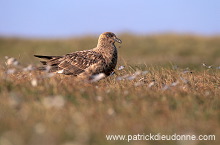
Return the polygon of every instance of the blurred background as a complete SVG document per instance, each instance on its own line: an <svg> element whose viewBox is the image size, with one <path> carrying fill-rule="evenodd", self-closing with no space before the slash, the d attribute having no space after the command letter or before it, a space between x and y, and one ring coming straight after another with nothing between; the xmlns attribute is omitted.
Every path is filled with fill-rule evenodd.
<svg viewBox="0 0 220 145"><path fill-rule="evenodd" d="M176 61L181 64L196 64L204 61L210 63L219 63L220 44L219 40L220 28L220 1L216 0L207 1L173 0L157 0L153 1L141 0L132 1L120 0L113 0L109 1L95 0L92 1L86 0L77 1L65 0L60 1L56 0L49 0L45 1L41 0L35 1L22 0L16 1L9 0L5 1L0 1L0 34L1 38L0 43L0 53L1 58L7 55L17 57L22 61L29 60L35 62L32 58L32 54L38 53L55 55L59 55L71 52L77 50L88 49L96 46L97 38L100 34L107 31L111 31L120 36L123 41L120 52L123 59L128 59L132 62L134 57L136 62L153 64L158 63L171 62Z"/></svg>
<svg viewBox="0 0 220 145"><path fill-rule="evenodd" d="M138 34L146 34L170 32L183 33L189 33L211 35L215 35L220 33L220 1L216 0L207 1L193 0L165 0L167 1L159 0L152 1L144 0L129 1L125 0L112 0L108 2L105 2L101 0L95 0L91 1L87 0L76 1L66 0L46 0L48 1L40 0L36 1L22 0L15 1L11 0L0 1L0 21L1 19L0 28L0 36L41 37L65 37L88 34L99 34L106 31L112 31L116 33L123 32L130 32Z"/></svg>

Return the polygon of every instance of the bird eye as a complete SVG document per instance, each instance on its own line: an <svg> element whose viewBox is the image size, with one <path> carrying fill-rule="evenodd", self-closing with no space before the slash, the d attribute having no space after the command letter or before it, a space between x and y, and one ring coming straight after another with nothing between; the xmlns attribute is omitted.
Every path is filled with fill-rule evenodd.
<svg viewBox="0 0 220 145"><path fill-rule="evenodd" d="M107 37L112 37L112 34L107 34Z"/></svg>

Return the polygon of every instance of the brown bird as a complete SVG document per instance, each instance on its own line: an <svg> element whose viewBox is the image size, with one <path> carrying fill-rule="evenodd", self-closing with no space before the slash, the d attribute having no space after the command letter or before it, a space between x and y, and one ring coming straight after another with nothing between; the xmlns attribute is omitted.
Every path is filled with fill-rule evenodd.
<svg viewBox="0 0 220 145"><path fill-rule="evenodd" d="M54 72L67 75L71 75L79 77L90 78L94 75L98 74L103 73L107 76L111 74L114 70L116 66L117 62L117 49L115 45L115 42L122 43L122 41L118 38L117 38L115 34L111 32L105 32L99 36L97 47L93 48L93 49L81 51L77 51L72 53L61 56L50 56L34 55L34 56L45 60L43 61L39 61L44 65L43 67L39 67L39 70L47 70L47 68L49 68L49 72Z"/></svg>

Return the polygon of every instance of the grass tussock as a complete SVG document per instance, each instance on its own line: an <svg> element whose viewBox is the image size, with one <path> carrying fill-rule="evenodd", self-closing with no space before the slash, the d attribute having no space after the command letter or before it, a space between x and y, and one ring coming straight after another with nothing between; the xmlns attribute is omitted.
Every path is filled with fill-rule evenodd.
<svg viewBox="0 0 220 145"><path fill-rule="evenodd" d="M9 65L1 64L0 73L0 144L34 145L38 144L47 145L66 145L91 144L96 145L107 144L128 144L126 141L106 141L106 135L113 134L155 134L159 133L164 134L185 134L206 135L213 134L217 137L215 141L195 141L190 143L196 145L211 144L215 145L219 144L220 129L220 103L219 99L220 95L220 72L218 67L219 61L216 47L220 45L217 38L207 38L179 36L149 36L147 37L122 35L125 46L122 47L128 51L119 50L121 55L115 74L99 81L91 83L87 83L78 80L70 76L56 75L45 72L39 72L35 70L35 65L30 65L24 60L29 60L31 64L31 59L20 57L21 64L15 62L18 60L11 60ZM13 40L11 44L6 40L2 39L0 47L11 49L16 48L25 50L27 54L30 54L38 52L43 54L43 48L39 50L33 49L42 46L49 50L57 46L67 47L77 45L84 45L81 39L73 41L67 40L62 40L54 42L27 40ZM184 145L189 144L189 142L179 141L131 141L129 144L179 144ZM202 64L204 58L199 58L203 53L208 55L203 57L208 60L209 64L212 62L213 66ZM1 49L4 55L15 55L17 52ZM177 55L175 64L164 55ZM138 56L137 61L129 63L136 56ZM193 52L184 52L183 48L188 49ZM196 62L189 62L197 57ZM132 43L137 49L133 50ZM150 64L145 63L149 58ZM164 61L158 64L159 59ZM86 38L92 42L92 38ZM58 52L55 49L52 53ZM140 46L135 44L140 42ZM209 47L209 51L204 48ZM3 61L10 62L2 58ZM142 62L141 66L138 62Z"/></svg>

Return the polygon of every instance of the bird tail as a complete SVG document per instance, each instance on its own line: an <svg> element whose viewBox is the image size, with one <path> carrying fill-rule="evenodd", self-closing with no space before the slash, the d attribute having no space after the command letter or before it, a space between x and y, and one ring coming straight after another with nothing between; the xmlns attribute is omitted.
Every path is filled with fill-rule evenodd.
<svg viewBox="0 0 220 145"><path fill-rule="evenodd" d="M37 67L37 70L42 71L46 71L47 70L46 67Z"/></svg>
<svg viewBox="0 0 220 145"><path fill-rule="evenodd" d="M44 66L36 68L39 70L42 71L54 72L58 70L58 64L61 63L57 60L60 58L62 58L62 56L47 56L37 55L33 55L38 58L43 59L43 61L40 61Z"/></svg>
<svg viewBox="0 0 220 145"><path fill-rule="evenodd" d="M48 60L56 58L61 58L61 56L47 56L37 55L33 55L36 57L43 59Z"/></svg>
<svg viewBox="0 0 220 145"><path fill-rule="evenodd" d="M40 61L43 65L47 65L47 61Z"/></svg>

